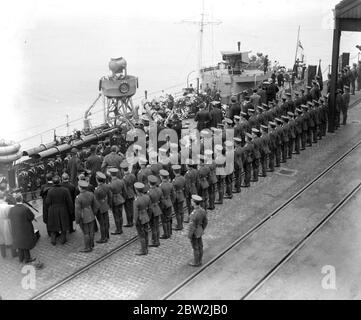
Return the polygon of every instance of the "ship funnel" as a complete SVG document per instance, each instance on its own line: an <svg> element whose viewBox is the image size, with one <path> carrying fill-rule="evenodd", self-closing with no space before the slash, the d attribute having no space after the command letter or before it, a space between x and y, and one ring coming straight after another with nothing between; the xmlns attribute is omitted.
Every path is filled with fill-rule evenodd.
<svg viewBox="0 0 361 320"><path fill-rule="evenodd" d="M241 42L239 40L237 43L238 47L238 51L240 51Z"/></svg>

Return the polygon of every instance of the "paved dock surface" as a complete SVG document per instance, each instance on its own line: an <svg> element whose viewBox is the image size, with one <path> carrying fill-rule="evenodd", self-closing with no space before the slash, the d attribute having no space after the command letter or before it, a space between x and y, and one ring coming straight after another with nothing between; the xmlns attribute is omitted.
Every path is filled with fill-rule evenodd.
<svg viewBox="0 0 361 320"><path fill-rule="evenodd" d="M278 207L361 139L361 105L357 105L349 113L350 123L333 134L329 134L316 145L307 149L286 163L274 173L256 183L252 183L252 188L242 190L241 194L234 194L233 199L227 200L214 211L209 212L209 226L204 237L204 262L211 259L249 229ZM150 248L148 256L134 256L139 247L138 242L132 244L91 268L44 297L46 299L158 299L194 272L186 263L192 259L192 253L189 241L186 235L188 226L181 232L173 231L172 239L162 240L160 248ZM80 230L69 236L68 244L53 247L46 233L44 224L40 221L34 225L43 234L32 254L44 263L44 269L36 271L36 288L25 288L21 285L25 275L22 271L22 267L15 258L0 259L0 294L3 299L28 299L48 288L115 248L136 235L135 229L124 229L125 233L117 237L112 235L109 244L97 245L91 254L80 253L83 244ZM330 195L338 190L342 190L342 184L357 178L357 170L347 180L340 177L339 184L329 181ZM355 169L357 165L357 159L348 164ZM192 292L185 298L190 299L194 298ZM299 213L301 219L304 213L301 209ZM244 276L247 276L248 269L244 269ZM114 227L113 220L110 227Z"/></svg>

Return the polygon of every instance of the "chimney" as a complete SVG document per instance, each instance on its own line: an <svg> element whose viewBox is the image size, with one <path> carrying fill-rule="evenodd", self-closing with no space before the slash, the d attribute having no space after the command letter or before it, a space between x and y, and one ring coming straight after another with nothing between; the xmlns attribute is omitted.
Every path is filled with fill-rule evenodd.
<svg viewBox="0 0 361 320"><path fill-rule="evenodd" d="M239 40L237 43L238 47L238 51L240 51L240 47L241 43Z"/></svg>

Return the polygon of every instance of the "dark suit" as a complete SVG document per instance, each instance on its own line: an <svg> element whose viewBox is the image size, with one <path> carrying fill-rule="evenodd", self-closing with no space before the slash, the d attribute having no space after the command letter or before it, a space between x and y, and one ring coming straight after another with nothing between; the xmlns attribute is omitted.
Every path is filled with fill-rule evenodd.
<svg viewBox="0 0 361 320"><path fill-rule="evenodd" d="M196 115L194 120L197 122L197 130L200 131L206 128L207 128L211 127L209 125L211 121L211 116L209 111L207 110L200 110Z"/></svg>
<svg viewBox="0 0 361 320"><path fill-rule="evenodd" d="M213 107L210 112L210 114L211 118L209 127L213 127L217 128L217 124L223 123L222 122L223 118L223 114L221 110L218 108L217 107Z"/></svg>

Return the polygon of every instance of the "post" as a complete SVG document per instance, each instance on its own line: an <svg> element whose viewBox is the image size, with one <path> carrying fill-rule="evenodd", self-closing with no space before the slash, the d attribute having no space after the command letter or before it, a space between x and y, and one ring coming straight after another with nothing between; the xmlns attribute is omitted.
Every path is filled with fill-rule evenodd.
<svg viewBox="0 0 361 320"><path fill-rule="evenodd" d="M328 132L334 132L335 122L336 93L336 89L338 74L338 65L340 45L341 33L339 26L339 19L335 19L335 27L333 37L332 61L331 81L330 85L329 106L329 119Z"/></svg>
<svg viewBox="0 0 361 320"><path fill-rule="evenodd" d="M199 84L200 86L199 78L197 78L197 95L199 92Z"/></svg>
<svg viewBox="0 0 361 320"><path fill-rule="evenodd" d="M147 91L147 90L144 91L145 99L148 99L148 95L146 94L148 94Z"/></svg>
<svg viewBox="0 0 361 320"><path fill-rule="evenodd" d="M299 44L300 27L299 25L298 29L297 42L296 47L295 60L294 60L296 64L298 50Z"/></svg>

